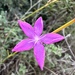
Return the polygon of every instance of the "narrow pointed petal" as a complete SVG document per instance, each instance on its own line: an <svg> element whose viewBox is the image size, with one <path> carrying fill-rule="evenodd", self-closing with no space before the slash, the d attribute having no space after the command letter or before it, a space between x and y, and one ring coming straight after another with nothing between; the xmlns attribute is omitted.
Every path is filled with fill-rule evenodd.
<svg viewBox="0 0 75 75"><path fill-rule="evenodd" d="M36 34L39 35L42 33L43 29L43 22L42 17L39 17L36 21L34 27L34 29Z"/></svg>
<svg viewBox="0 0 75 75"><path fill-rule="evenodd" d="M21 41L12 49L12 51L19 52L26 51L27 50L31 50L29 49L33 48L34 43L30 41L32 40L30 39L25 39Z"/></svg>
<svg viewBox="0 0 75 75"><path fill-rule="evenodd" d="M46 34L43 36L41 40L43 41L41 42L44 42L46 44L52 44L60 41L64 39L65 38L61 35L56 33L50 33Z"/></svg>
<svg viewBox="0 0 75 75"><path fill-rule="evenodd" d="M20 20L18 20L18 22L20 26L24 32L28 37L33 38L35 34L33 27L28 23L26 22L24 22Z"/></svg>
<svg viewBox="0 0 75 75"><path fill-rule="evenodd" d="M45 57L45 50L43 45L39 43L40 44L36 44L34 48L34 56L39 66L40 66L41 70L43 70Z"/></svg>

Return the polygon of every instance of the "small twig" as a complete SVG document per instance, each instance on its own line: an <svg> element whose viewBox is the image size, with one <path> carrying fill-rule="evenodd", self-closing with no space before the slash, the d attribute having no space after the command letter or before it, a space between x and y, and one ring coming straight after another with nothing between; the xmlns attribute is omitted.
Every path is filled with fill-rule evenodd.
<svg viewBox="0 0 75 75"><path fill-rule="evenodd" d="M67 38L65 38L65 41L69 49L69 50L74 58L75 60L75 56L73 52L72 51L70 44L68 42ZM63 33L64 37L66 37L65 34L65 29L63 29Z"/></svg>
<svg viewBox="0 0 75 75"><path fill-rule="evenodd" d="M45 66L44 67L45 69L49 71L55 75L59 75L57 74L56 73Z"/></svg>
<svg viewBox="0 0 75 75"><path fill-rule="evenodd" d="M73 24L74 22L75 24L75 18L73 19L60 27L53 31L55 33L56 33L69 26Z"/></svg>
<svg viewBox="0 0 75 75"><path fill-rule="evenodd" d="M32 7L32 0L30 0L30 7Z"/></svg>
<svg viewBox="0 0 75 75"><path fill-rule="evenodd" d="M35 70L30 63L26 60L27 64L34 70L35 75L36 75L36 71Z"/></svg>
<svg viewBox="0 0 75 75"><path fill-rule="evenodd" d="M27 16L21 19L24 20L38 12L46 7L51 4L56 2L57 1L59 0L53 0L53 1L46 3L46 4L35 11Z"/></svg>
<svg viewBox="0 0 75 75"><path fill-rule="evenodd" d="M1 64L3 65L3 67L0 71L0 73L4 70L6 69L6 65L5 64Z"/></svg>
<svg viewBox="0 0 75 75"><path fill-rule="evenodd" d="M28 12L40 2L43 0L40 0L32 6L30 6L30 7L21 18L22 20L26 15L27 13L28 15Z"/></svg>

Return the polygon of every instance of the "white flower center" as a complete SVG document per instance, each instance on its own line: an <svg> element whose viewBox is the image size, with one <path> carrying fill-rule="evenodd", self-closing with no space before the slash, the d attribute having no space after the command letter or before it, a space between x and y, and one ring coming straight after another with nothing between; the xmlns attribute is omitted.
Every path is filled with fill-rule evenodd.
<svg viewBox="0 0 75 75"><path fill-rule="evenodd" d="M37 36L35 36L34 39L35 43L36 43L41 39Z"/></svg>

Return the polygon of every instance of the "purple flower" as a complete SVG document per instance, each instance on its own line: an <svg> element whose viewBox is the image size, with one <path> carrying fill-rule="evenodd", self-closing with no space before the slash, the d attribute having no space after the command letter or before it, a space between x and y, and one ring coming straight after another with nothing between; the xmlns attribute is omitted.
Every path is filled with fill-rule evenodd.
<svg viewBox="0 0 75 75"><path fill-rule="evenodd" d="M45 57L45 49L43 45L43 43L48 44L52 44L60 41L64 39L64 37L56 33L48 33L44 35L41 35L43 30L43 22L42 17L39 17L36 21L34 25L34 27L32 27L29 23L21 21L22 20L18 20L18 22L20 26L26 35L27 36L29 37L26 39L21 40L12 50L13 51L18 52L27 51L34 47L34 56L37 62L41 69L42 70L43 70Z"/></svg>

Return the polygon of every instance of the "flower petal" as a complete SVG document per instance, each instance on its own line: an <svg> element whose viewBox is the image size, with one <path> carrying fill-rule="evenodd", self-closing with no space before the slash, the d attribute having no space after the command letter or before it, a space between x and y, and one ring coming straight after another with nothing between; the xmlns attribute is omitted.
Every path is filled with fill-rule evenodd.
<svg viewBox="0 0 75 75"><path fill-rule="evenodd" d="M18 22L20 26L24 32L28 37L33 38L35 34L33 27L28 23L26 22L24 22L20 20L18 20Z"/></svg>
<svg viewBox="0 0 75 75"><path fill-rule="evenodd" d="M43 70L45 57L45 50L43 45L39 43L40 44L36 44L34 48L34 56L39 66L40 66L41 70Z"/></svg>
<svg viewBox="0 0 75 75"><path fill-rule="evenodd" d="M30 39L25 39L21 41L12 49L12 51L19 52L26 51L27 50L31 50L29 49L33 48L34 43L30 41L32 40Z"/></svg>
<svg viewBox="0 0 75 75"><path fill-rule="evenodd" d="M44 42L46 44L50 44L58 42L64 39L65 38L61 35L56 33L47 33L49 34L45 34L42 38L42 40L41 38L42 42Z"/></svg>
<svg viewBox="0 0 75 75"><path fill-rule="evenodd" d="M39 17L36 21L34 27L34 29L36 34L39 35L42 33L43 29L43 22L42 17Z"/></svg>

